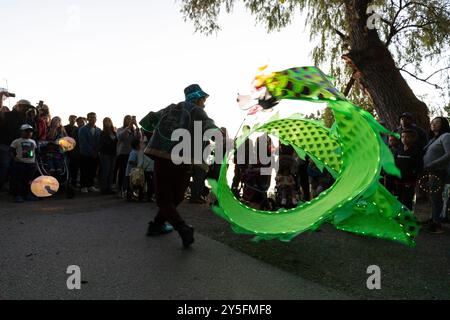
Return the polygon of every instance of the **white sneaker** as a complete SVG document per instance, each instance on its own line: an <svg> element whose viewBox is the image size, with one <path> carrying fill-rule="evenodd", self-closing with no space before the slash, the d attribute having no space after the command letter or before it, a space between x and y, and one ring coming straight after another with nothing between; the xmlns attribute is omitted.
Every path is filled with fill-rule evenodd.
<svg viewBox="0 0 450 320"><path fill-rule="evenodd" d="M81 188L80 192L83 194L87 194L89 192L87 188Z"/></svg>
<svg viewBox="0 0 450 320"><path fill-rule="evenodd" d="M94 187L92 187L88 188L89 193L90 192L95 193L99 192L99 189L98 189Z"/></svg>

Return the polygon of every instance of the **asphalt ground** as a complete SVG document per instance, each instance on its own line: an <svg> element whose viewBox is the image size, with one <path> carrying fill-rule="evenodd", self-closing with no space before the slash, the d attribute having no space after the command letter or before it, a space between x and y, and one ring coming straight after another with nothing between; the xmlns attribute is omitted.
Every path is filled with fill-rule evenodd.
<svg viewBox="0 0 450 320"><path fill-rule="evenodd" d="M145 238L146 223L156 214L156 205L147 203L128 203L113 196L87 195L70 200L58 197L33 203L14 204L0 197L0 299L263 299L450 299L450 227L445 225L446 234L433 236L422 231L417 239L417 248L410 248L395 242L357 236L336 230L331 226L325 225L317 232L303 234L288 243L273 241L254 243L249 236L234 234L227 223L215 215L204 205L183 204L180 209L185 219L196 228L196 242L190 250L183 250L177 233L157 238ZM72 264L80 267L83 281L81 290L68 290L66 268ZM368 290L366 283L368 277L367 268L372 265L380 266L381 273L381 290ZM420 210L424 218L428 208L424 205Z"/></svg>
<svg viewBox="0 0 450 320"><path fill-rule="evenodd" d="M0 212L0 299L179 299L183 300L198 299L217 299L221 300L240 299L348 299L346 295L306 280L249 256L200 233L196 233L196 243L190 250L183 250L179 236L175 233L157 238L145 238L146 224L156 211L155 205L146 204L129 204L111 197L87 197L74 200L50 200L18 205L3 202ZM81 290L68 290L67 280L70 275L66 273L68 266L79 266L81 273Z"/></svg>

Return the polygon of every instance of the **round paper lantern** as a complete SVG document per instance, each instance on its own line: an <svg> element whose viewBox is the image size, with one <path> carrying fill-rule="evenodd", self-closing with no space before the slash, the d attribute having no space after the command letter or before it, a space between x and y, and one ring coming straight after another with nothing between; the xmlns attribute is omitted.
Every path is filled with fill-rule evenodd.
<svg viewBox="0 0 450 320"><path fill-rule="evenodd" d="M50 197L57 193L59 189L59 183L57 179L53 177L49 176L40 176L33 181L31 185L31 190L34 195L40 198L49 197Z"/></svg>
<svg viewBox="0 0 450 320"><path fill-rule="evenodd" d="M61 148L63 152L67 152L72 151L75 147L76 146L76 142L73 138L69 137L65 137L58 140L58 144Z"/></svg>

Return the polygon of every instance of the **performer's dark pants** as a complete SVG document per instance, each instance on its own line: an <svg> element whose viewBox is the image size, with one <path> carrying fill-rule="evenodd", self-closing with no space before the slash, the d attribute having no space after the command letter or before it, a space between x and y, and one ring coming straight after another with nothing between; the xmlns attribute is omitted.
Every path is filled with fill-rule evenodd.
<svg viewBox="0 0 450 320"><path fill-rule="evenodd" d="M205 181L207 177L207 172L200 166L193 166L192 175L193 180L192 184L191 193L191 199L196 200L200 199L204 192L205 186Z"/></svg>
<svg viewBox="0 0 450 320"><path fill-rule="evenodd" d="M155 194L155 187L154 176L154 172L146 171L145 174L145 179L147 187L147 196L148 200L150 200L152 199L154 194Z"/></svg>
<svg viewBox="0 0 450 320"><path fill-rule="evenodd" d="M170 160L159 158L155 158L155 163L154 174L156 190L156 200L159 210L154 220L155 224L161 225L168 222L177 230L185 224L178 211L177 210L177 206L185 199L185 193L190 181L190 166L186 165L176 165Z"/></svg>

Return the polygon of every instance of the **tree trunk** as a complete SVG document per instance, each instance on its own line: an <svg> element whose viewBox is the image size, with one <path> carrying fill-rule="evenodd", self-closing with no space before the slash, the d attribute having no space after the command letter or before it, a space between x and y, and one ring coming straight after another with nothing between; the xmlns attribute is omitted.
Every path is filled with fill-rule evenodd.
<svg viewBox="0 0 450 320"><path fill-rule="evenodd" d="M367 11L368 5L373 1L367 0L346 0L345 3L347 19L349 23L349 32L351 50L348 54L344 55L344 59L351 62L351 64L359 76L360 83L373 102L376 111L380 118L386 122L386 126L392 130L399 126L399 118L402 113L409 112L413 114L418 125L425 129L429 129L429 123L428 110L426 104L417 98L401 74L396 65L391 53L380 39L376 30L369 30L367 27Z"/></svg>

